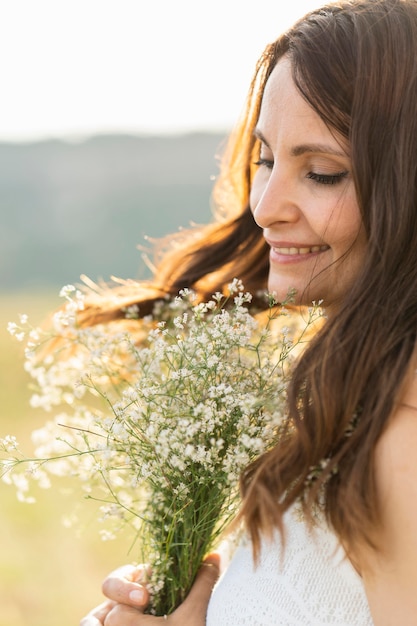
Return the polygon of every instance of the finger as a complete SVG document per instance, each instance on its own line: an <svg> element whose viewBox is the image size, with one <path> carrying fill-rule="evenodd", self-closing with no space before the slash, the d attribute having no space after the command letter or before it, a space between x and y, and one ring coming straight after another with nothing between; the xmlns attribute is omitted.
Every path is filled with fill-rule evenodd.
<svg viewBox="0 0 417 626"><path fill-rule="evenodd" d="M104 626L162 626L167 625L167 621L162 617L156 617L149 615L145 615L139 610L127 605L117 604L106 617L104 622Z"/></svg>
<svg viewBox="0 0 417 626"><path fill-rule="evenodd" d="M106 601L101 604L88 613L88 615L83 618L80 623L80 626L103 626L105 618L115 605L115 603L111 601Z"/></svg>
<svg viewBox="0 0 417 626"><path fill-rule="evenodd" d="M103 626L103 622L96 618L92 616L87 616L81 620L79 626Z"/></svg>
<svg viewBox="0 0 417 626"><path fill-rule="evenodd" d="M213 588L219 577L220 567L220 556L214 553L207 556L200 568L192 588L184 603L172 614L176 618L175 623L187 623L186 620L194 618L193 624L205 624L205 619L209 602Z"/></svg>
<svg viewBox="0 0 417 626"><path fill-rule="evenodd" d="M129 605L140 608L145 607L149 600L149 595L145 587L141 585L138 581L142 580L146 581L147 576L149 572L147 567L142 565L138 566L127 565L113 571L105 580L102 585L103 594L110 599L118 603L125 605Z"/></svg>
<svg viewBox="0 0 417 626"><path fill-rule="evenodd" d="M220 565L220 556L214 553L206 557L197 575L196 580L188 596L190 603L192 602L194 606L201 605L206 608L210 599L213 588L219 577Z"/></svg>
<svg viewBox="0 0 417 626"><path fill-rule="evenodd" d="M139 582L147 579L151 572L150 566L143 564L136 565L130 564L125 565L121 566L111 572L108 576L108 578L123 578L127 580L132 581Z"/></svg>

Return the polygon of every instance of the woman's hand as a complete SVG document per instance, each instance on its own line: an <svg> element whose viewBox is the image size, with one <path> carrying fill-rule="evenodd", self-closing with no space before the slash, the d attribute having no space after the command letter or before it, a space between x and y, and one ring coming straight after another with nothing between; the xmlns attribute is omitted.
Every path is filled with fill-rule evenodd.
<svg viewBox="0 0 417 626"><path fill-rule="evenodd" d="M143 611L147 604L149 599L145 584L147 575L147 569L144 565L137 566L129 565L125 565L112 572L105 580L102 586L103 594L109 598L109 599L93 609L88 615L81 620L80 626L101 626L112 623L106 620L110 612L120 603L126 605L125 609L130 608L133 616L138 615L138 610Z"/></svg>
<svg viewBox="0 0 417 626"><path fill-rule="evenodd" d="M205 626L207 608L213 587L219 576L219 555L211 554L206 558L199 571L195 582L188 596L182 605L167 617L154 617L143 613L149 599L149 595L146 589L146 571L144 567L125 566L114 571L106 579L103 584L103 593L107 596L108 600L94 609L80 622L80 626L155 626L159 625L176 626Z"/></svg>

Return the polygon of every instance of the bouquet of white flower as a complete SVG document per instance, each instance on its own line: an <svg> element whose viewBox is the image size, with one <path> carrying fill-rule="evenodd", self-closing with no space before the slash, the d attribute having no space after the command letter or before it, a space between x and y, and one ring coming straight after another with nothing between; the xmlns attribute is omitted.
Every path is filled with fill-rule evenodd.
<svg viewBox="0 0 417 626"><path fill-rule="evenodd" d="M9 324L9 330L19 341L27 337L26 367L38 385L31 404L47 410L60 406L59 414L42 429L33 433L36 448L33 458L27 458L20 452L15 438L9 435L0 441L3 457L0 468L4 480L15 485L20 499L30 501L28 477L37 480L41 486L50 486L50 475L71 476L79 479L88 497L100 501L101 521L109 524L102 532L104 539L127 525L139 543L138 559L151 565L149 585L151 596L150 613L161 615L171 612L187 595L203 558L216 544L220 535L236 514L239 500L238 485L239 475L245 466L278 441L285 414L285 390L296 347L304 341L306 330L322 315L319 306L312 306L302 329L292 332L282 323L275 332L273 321L289 315L285 306L277 306L271 297L269 311L259 318L248 311L251 295L244 292L240 281L233 281L228 295L216 293L209 302L198 302L194 293L184 289L177 298L157 303L154 315L139 322L147 335L139 342L129 332L111 332L104 326L85 328L78 324L77 315L84 305L82 293L70 286L61 290L67 304L56 317L54 331L49 335L29 327L26 316L17 324ZM39 359L45 341L54 341L55 348ZM136 310L130 307L125 316L135 318Z"/></svg>

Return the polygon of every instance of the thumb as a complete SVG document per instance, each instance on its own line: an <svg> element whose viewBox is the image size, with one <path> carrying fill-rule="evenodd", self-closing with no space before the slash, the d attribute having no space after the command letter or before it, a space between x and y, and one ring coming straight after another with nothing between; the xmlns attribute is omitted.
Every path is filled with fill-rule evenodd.
<svg viewBox="0 0 417 626"><path fill-rule="evenodd" d="M193 619L192 624L205 624L207 609L213 588L219 577L220 569L220 555L216 553L212 553L206 557L198 572L196 579L186 599L174 613L176 619L178 617L178 623L186 624L188 620Z"/></svg>

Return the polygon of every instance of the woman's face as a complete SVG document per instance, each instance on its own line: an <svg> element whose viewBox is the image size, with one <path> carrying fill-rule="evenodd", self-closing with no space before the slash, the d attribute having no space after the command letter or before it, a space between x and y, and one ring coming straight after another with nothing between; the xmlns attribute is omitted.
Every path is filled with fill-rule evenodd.
<svg viewBox="0 0 417 626"><path fill-rule="evenodd" d="M351 174L351 163L346 142L331 131L300 94L292 79L290 60L284 57L275 67L266 85L259 118L255 133L261 143L259 167L255 175L250 197L251 208L256 222L262 229L270 250L269 290L280 300L285 300L289 289L295 289L297 304L309 304L313 301L323 300L323 306L331 307L346 291L352 283L364 259L366 240Z"/></svg>

